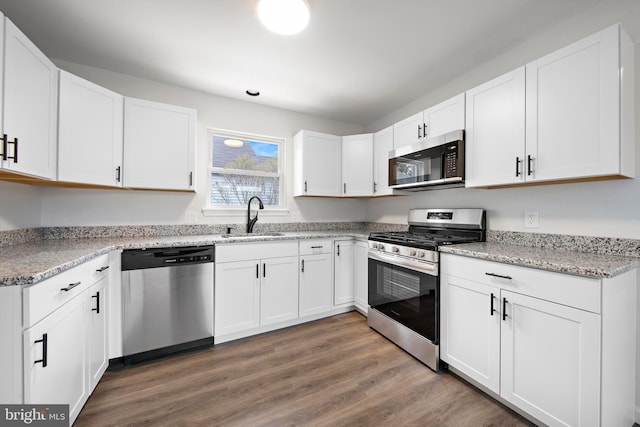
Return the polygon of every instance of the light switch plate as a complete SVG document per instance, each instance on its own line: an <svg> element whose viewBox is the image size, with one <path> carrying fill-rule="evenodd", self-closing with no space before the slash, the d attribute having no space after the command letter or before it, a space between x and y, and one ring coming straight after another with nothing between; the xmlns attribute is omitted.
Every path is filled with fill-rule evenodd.
<svg viewBox="0 0 640 427"><path fill-rule="evenodd" d="M524 213L524 227L527 228L539 228L539 215L537 211L527 211L525 212Z"/></svg>
<svg viewBox="0 0 640 427"><path fill-rule="evenodd" d="M193 211L189 211L185 212L185 223L195 223L198 221L197 217L197 213Z"/></svg>

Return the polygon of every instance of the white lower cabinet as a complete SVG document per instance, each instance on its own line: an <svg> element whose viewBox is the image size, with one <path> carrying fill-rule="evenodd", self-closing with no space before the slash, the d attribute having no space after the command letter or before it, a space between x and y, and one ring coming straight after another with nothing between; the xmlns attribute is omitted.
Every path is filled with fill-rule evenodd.
<svg viewBox="0 0 640 427"><path fill-rule="evenodd" d="M215 288L215 320L214 326L216 339L223 336L297 318L298 314L298 242L271 243L216 245Z"/></svg>
<svg viewBox="0 0 640 427"><path fill-rule="evenodd" d="M332 272L332 240L309 240L311 241L300 241L300 263L299 286L299 313L301 317L330 312L332 307L332 287L333 283Z"/></svg>
<svg viewBox="0 0 640 427"><path fill-rule="evenodd" d="M86 366L88 361L86 337L86 321L87 301L84 295L79 295L35 325L25 330L23 335L24 365L24 404L69 404L69 414L71 422L76 418L89 395L89 384Z"/></svg>
<svg viewBox="0 0 640 427"><path fill-rule="evenodd" d="M353 304L354 300L354 264L355 240L336 240L334 243L334 305Z"/></svg>
<svg viewBox="0 0 640 427"><path fill-rule="evenodd" d="M354 250L354 262L353 266L354 284L354 302L357 309L366 315L368 311L368 240L356 240Z"/></svg>
<svg viewBox="0 0 640 427"><path fill-rule="evenodd" d="M455 373L459 373L538 420L551 426L612 426L633 424L635 400L635 298L636 272L632 271L611 279L586 278L446 254L441 255L441 357Z"/></svg>
<svg viewBox="0 0 640 427"><path fill-rule="evenodd" d="M108 284L108 255L103 255L34 285L23 289L23 313L25 328L23 333L24 404L69 404L70 424L74 421L108 365L106 309L106 288Z"/></svg>

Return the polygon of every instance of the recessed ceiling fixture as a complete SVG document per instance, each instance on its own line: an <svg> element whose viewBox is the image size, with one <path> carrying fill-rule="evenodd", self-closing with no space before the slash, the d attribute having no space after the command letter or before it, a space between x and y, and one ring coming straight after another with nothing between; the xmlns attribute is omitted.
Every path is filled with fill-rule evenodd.
<svg viewBox="0 0 640 427"><path fill-rule="evenodd" d="M309 7L306 0L258 0L257 10L259 18L263 24L269 30L282 35L290 35L298 33L306 27L309 21Z"/></svg>
<svg viewBox="0 0 640 427"><path fill-rule="evenodd" d="M224 145L234 148L238 148L243 146L243 141L235 139L225 139L224 141Z"/></svg>
<svg viewBox="0 0 640 427"><path fill-rule="evenodd" d="M260 92L258 90L254 90L250 89L245 91L246 94L253 97L256 97L260 95Z"/></svg>

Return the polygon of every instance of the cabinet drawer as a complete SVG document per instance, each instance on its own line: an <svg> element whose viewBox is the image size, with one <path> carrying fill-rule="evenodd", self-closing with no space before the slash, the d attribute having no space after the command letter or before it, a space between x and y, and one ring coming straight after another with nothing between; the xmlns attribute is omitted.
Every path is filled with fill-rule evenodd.
<svg viewBox="0 0 640 427"><path fill-rule="evenodd" d="M449 254L441 254L441 273L496 287L518 293L597 313L601 313L601 281L597 279L576 276L501 263Z"/></svg>
<svg viewBox="0 0 640 427"><path fill-rule="evenodd" d="M30 327L55 310L78 295L108 274L105 268L109 266L107 253L56 275L43 281L27 287L23 288L23 320L25 328ZM61 289L72 288L67 291Z"/></svg>
<svg viewBox="0 0 640 427"><path fill-rule="evenodd" d="M320 240L300 240L300 255L311 255L316 254L331 253L332 247L332 239L324 239Z"/></svg>
<svg viewBox="0 0 640 427"><path fill-rule="evenodd" d="M230 262L256 259L286 257L298 255L298 240L291 240L293 241L275 242L216 244L215 247L215 263L226 262Z"/></svg>

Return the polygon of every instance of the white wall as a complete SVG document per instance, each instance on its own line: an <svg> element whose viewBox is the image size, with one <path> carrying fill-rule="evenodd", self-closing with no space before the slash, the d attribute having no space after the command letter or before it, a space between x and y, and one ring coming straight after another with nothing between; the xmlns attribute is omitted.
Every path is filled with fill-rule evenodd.
<svg viewBox="0 0 640 427"><path fill-rule="evenodd" d="M210 155L207 128L216 128L285 138L285 178L292 176L292 137L301 128L342 135L364 132L361 126L313 117L298 113L212 95L192 90L57 60L59 67L124 95L195 108L198 112L198 153L197 194L189 193L48 188L42 190L42 212L41 225L46 226L91 225L179 224L185 222L185 213L195 213L199 223L245 223L244 216L204 217L201 210L208 194L207 163ZM291 198L292 182L287 180L286 187L289 215L271 217L264 211L260 213L261 222L335 221L363 220L365 202L357 200L325 199L314 198L302 199Z"/></svg>
<svg viewBox="0 0 640 427"><path fill-rule="evenodd" d="M0 205L0 231L37 227L40 226L41 202L40 188L27 185L5 182L0 181L0 199L2 201Z"/></svg>
<svg viewBox="0 0 640 427"><path fill-rule="evenodd" d="M408 209L418 207L478 207L487 209L489 229L597 236L640 238L640 179L601 182L564 184L491 190L477 189L457 189L423 192L410 196L368 201L366 220L399 223L405 223ZM634 1L609 2L551 28L512 51L507 52L458 78L435 91L424 95L414 102L368 126L368 131L376 131L420 110L464 91L617 22L621 22L636 44L636 176L640 178L640 101L640 47L637 43L640 38L640 2ZM524 229L524 211L539 211L540 227L536 229Z"/></svg>

